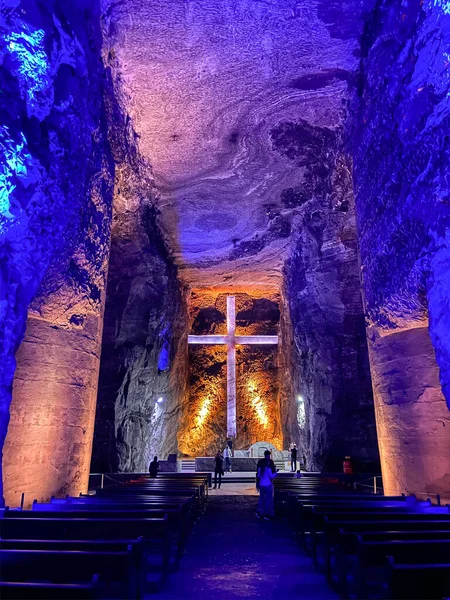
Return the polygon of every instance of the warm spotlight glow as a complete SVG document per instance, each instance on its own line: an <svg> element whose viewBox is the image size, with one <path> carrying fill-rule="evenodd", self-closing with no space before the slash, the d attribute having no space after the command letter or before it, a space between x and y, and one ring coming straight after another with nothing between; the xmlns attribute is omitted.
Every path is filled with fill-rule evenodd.
<svg viewBox="0 0 450 600"><path fill-rule="evenodd" d="M258 421L263 427L267 427L269 420L266 412L266 408L264 403L258 393L258 389L256 384L254 381L250 380L247 385L248 390L250 394L250 398L251 404L256 413Z"/></svg>
<svg viewBox="0 0 450 600"><path fill-rule="evenodd" d="M297 401L301 403L302 402L304 402L304 398L300 395L297 396Z"/></svg>
<svg viewBox="0 0 450 600"><path fill-rule="evenodd" d="M195 422L197 427L202 427L204 424L209 414L212 402L212 398L208 395L202 402L199 412L196 417Z"/></svg>
<svg viewBox="0 0 450 600"><path fill-rule="evenodd" d="M257 397L252 398L252 404L256 412L259 421L262 426L267 427L268 423L268 418L266 413L265 408L259 396L255 396Z"/></svg>

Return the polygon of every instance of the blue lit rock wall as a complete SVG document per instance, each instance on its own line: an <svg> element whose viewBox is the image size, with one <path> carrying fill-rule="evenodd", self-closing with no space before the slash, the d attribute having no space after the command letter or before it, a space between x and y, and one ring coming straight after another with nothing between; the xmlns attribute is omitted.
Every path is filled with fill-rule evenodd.
<svg viewBox="0 0 450 600"><path fill-rule="evenodd" d="M0 325L1 336L0 357L1 447L7 431L14 373L14 390L8 434L3 456L5 495L8 503L15 504L26 491L26 500L47 497L53 493L76 493L86 489L93 430L102 320L102 302L109 243L113 166L107 142L103 100L104 72L101 60L101 34L97 2L83 1L70 3L55 0L44 3L9 1L1 13L0 70L0 110L2 122L0 137Z"/></svg>
<svg viewBox="0 0 450 600"><path fill-rule="evenodd" d="M450 489L450 416L444 396L450 401L450 236L449 232L450 216L449 185L450 181L450 62L450 4L442 0L379 2L367 19L363 37L358 112L354 133L354 171L361 257L364 283L370 355L379 441L385 486L389 493L405 492L442 493Z"/></svg>
<svg viewBox="0 0 450 600"><path fill-rule="evenodd" d="M285 438L299 443L308 470L342 470L342 461L347 454L352 457L358 470L374 471L379 469L375 422L359 271L351 164L344 152L344 128L312 127L303 122L285 125L282 131L273 132L275 144L291 158L304 166L303 179L296 192L289 194L290 202L296 202L298 217L293 251L285 269L285 317L282 324L282 337L287 345L283 354L292 353L292 358L283 362L291 387L283 407Z"/></svg>

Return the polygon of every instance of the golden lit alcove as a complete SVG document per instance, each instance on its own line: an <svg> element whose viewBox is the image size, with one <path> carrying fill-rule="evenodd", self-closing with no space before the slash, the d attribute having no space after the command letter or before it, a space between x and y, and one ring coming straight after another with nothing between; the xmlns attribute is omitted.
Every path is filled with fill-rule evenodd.
<svg viewBox="0 0 450 600"><path fill-rule="evenodd" d="M231 394L226 384L235 386L236 402L236 433L233 448L238 449L248 449L254 442L265 441L273 443L278 449L282 449L283 440L280 413L280 393L277 343L254 345L253 340L260 336L271 336L277 341L280 320L279 295L275 292L228 293L221 291L194 290L190 296L189 329L190 336L227 336L229 325L227 321L227 303L231 296L235 305L235 332L238 340L249 335L247 344L236 343L235 350L236 378L234 383L230 383L228 375L227 344L189 344L189 383L186 402L184 402L178 438L180 452L189 456L211 456L224 446L229 430L229 414L227 427L227 397Z"/></svg>

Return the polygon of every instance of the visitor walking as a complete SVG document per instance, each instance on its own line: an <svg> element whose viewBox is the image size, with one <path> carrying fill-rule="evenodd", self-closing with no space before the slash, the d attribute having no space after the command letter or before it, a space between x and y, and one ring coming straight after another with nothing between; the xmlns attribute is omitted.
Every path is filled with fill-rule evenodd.
<svg viewBox="0 0 450 600"><path fill-rule="evenodd" d="M150 477L155 478L157 477L157 475L159 468L159 464L157 456L154 456L154 458L152 462L150 463L149 468Z"/></svg>
<svg viewBox="0 0 450 600"><path fill-rule="evenodd" d="M298 452L297 449L296 444L293 444L293 446L291 450L291 471L295 473L297 469L297 456Z"/></svg>
<svg viewBox="0 0 450 600"><path fill-rule="evenodd" d="M270 457L270 451L267 449L264 453L264 459L258 460L257 477L257 489L259 489L260 494L257 517L269 520L274 516L274 505L273 480L276 475L276 470L274 462Z"/></svg>
<svg viewBox="0 0 450 600"><path fill-rule="evenodd" d="M215 456L214 463L214 486L213 490L217 488L217 476L219 476L218 481L218 487L220 490L221 484L221 479L223 474L224 476L223 467L223 457L219 450Z"/></svg>
<svg viewBox="0 0 450 600"><path fill-rule="evenodd" d="M233 442L231 438L229 438L226 443L229 449L230 453L230 457L232 457L232 452Z"/></svg>
<svg viewBox="0 0 450 600"><path fill-rule="evenodd" d="M230 473L232 472L231 467L231 452L228 446L226 446L223 453L225 463L225 467L226 471Z"/></svg>

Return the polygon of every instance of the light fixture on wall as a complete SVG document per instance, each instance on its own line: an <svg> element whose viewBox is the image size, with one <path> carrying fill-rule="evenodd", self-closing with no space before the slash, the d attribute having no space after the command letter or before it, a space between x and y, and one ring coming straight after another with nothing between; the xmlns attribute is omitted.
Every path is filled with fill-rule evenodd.
<svg viewBox="0 0 450 600"><path fill-rule="evenodd" d="M160 397L159 397L157 401L157 403L162 403L164 400L164 398Z"/></svg>
<svg viewBox="0 0 450 600"><path fill-rule="evenodd" d="M297 398L298 403L297 414L297 420L299 428L302 429L305 427L306 423L306 415L304 398L300 395L298 395Z"/></svg>

